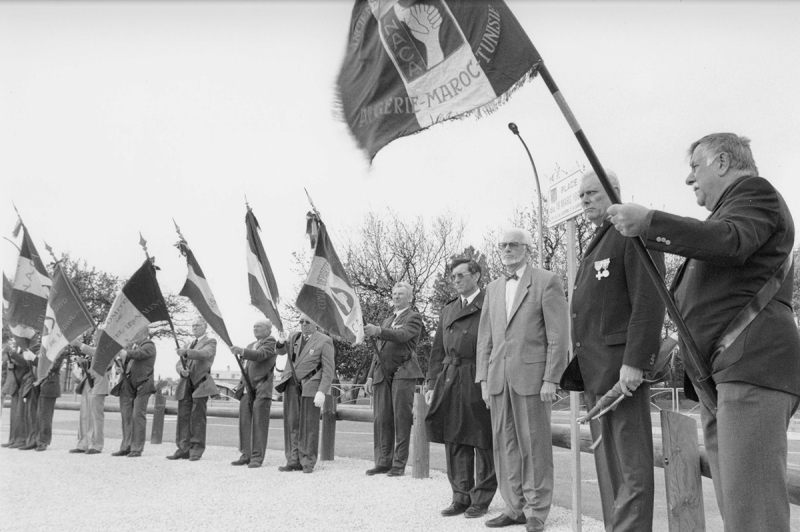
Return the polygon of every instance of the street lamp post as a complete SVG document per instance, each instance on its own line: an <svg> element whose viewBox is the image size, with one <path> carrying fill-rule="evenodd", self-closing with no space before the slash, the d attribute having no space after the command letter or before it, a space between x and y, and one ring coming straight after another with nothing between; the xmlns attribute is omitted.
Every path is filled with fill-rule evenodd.
<svg viewBox="0 0 800 532"><path fill-rule="evenodd" d="M520 134L517 125L512 122L507 125L512 132L512 133L517 136L524 147L530 160L533 170L536 184L538 199L538 248L539 264L541 268L549 269L549 261L545 261L543 249L543 202L540 184L535 164L529 149Z"/></svg>

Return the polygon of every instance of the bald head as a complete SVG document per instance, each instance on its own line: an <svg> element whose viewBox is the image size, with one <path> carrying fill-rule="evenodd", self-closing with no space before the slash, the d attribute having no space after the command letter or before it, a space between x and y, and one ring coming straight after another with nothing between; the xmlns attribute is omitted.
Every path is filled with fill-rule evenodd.
<svg viewBox="0 0 800 532"><path fill-rule="evenodd" d="M259 340L266 338L271 334L272 326L272 322L268 319L260 319L255 322L253 328L255 338Z"/></svg>

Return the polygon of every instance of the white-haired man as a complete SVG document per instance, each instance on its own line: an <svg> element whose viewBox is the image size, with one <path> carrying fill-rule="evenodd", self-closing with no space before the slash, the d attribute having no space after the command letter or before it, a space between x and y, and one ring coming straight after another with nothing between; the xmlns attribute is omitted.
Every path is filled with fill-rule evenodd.
<svg viewBox="0 0 800 532"><path fill-rule="evenodd" d="M495 466L499 490L508 508L501 515L487 521L486 526L493 528L525 523L527 531L542 532L552 501L553 479L553 463L551 425L551 405L556 396L556 388L567 362L568 322L567 304L563 287L557 274L528 265L534 240L528 231L515 228L503 232L498 245L502 261L505 267L504 275L488 285L479 327L477 354L476 381L480 383L484 400L491 411Z"/></svg>

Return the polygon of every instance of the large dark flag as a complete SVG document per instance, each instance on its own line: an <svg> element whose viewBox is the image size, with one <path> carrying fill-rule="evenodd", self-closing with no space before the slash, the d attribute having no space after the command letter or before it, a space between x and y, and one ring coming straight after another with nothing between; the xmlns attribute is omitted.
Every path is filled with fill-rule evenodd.
<svg viewBox="0 0 800 532"><path fill-rule="evenodd" d="M265 251L258 233L260 229L258 222L248 205L246 217L247 241L246 255L248 271L248 281L252 305L259 309L273 324L279 331L283 331L283 326L276 306L279 302L278 288Z"/></svg>
<svg viewBox="0 0 800 532"><path fill-rule="evenodd" d="M181 239L176 245L181 253L187 260L188 270L187 279L179 295L189 298L201 315L218 336L230 347L232 344L220 310L202 270L194 255L185 239L181 235Z"/></svg>
<svg viewBox="0 0 800 532"><path fill-rule="evenodd" d="M491 112L508 98L512 91L536 75L536 69L541 58L519 23L502 0L472 1L440 0L397 1L381 0L357 0L353 10L346 53L337 82L341 110L359 146L372 159L381 148L395 139L415 133L436 123L472 113Z"/></svg>
<svg viewBox="0 0 800 532"><path fill-rule="evenodd" d="M20 229L22 233L22 241L15 274L13 279L7 315L11 332L17 336L30 339L35 333L43 330L48 298L51 282L46 269L36 249L24 224L19 221L14 231L14 236L18 236Z"/></svg>
<svg viewBox="0 0 800 532"><path fill-rule="evenodd" d="M157 281L155 268L148 258L128 281L117 295L103 325L103 331L99 339L91 369L100 374L104 374L115 355L132 341L138 331L153 322L171 321L166 304Z"/></svg>
<svg viewBox="0 0 800 532"><path fill-rule="evenodd" d="M344 338L352 344L357 345L363 341L363 317L360 303L345 271L333 247L324 224L316 213L309 213L310 231L314 254L308 275L296 301L296 307L324 329L329 332Z"/></svg>
<svg viewBox="0 0 800 532"><path fill-rule="evenodd" d="M56 264L45 317L42 339L42 350L50 361L54 361L60 351L72 341L94 327L94 323L86 306L80 297L76 289L59 264Z"/></svg>

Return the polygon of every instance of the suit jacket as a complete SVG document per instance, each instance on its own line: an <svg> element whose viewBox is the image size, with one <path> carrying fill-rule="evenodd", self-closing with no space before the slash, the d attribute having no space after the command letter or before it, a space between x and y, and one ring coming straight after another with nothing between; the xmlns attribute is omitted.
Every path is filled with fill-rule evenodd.
<svg viewBox="0 0 800 532"><path fill-rule="evenodd" d="M186 343L184 347L187 351L187 368L190 376L181 378L176 389L176 398L180 400L189 399L185 394L190 383L192 391L191 398L197 398L208 397L218 395L217 387L212 378L210 372L216 353L216 339L203 335L192 348L188 347L195 341ZM176 365L176 369L180 372L183 368L180 360Z"/></svg>
<svg viewBox="0 0 800 532"><path fill-rule="evenodd" d="M37 382L39 382L39 397L56 398L61 397L60 374L60 370L63 360L65 352L63 350L52 363L41 351L38 355L37 374Z"/></svg>
<svg viewBox="0 0 800 532"><path fill-rule="evenodd" d="M665 306L634 248L634 242L614 229L608 220L596 232L586 251L577 273L572 301L572 340L586 390L596 395L603 395L618 382L620 368L624 364L647 371L654 368L659 347L665 312ZM663 277L665 269L663 253L653 251L651 255ZM606 268L597 269L605 260L609 261Z"/></svg>
<svg viewBox="0 0 800 532"><path fill-rule="evenodd" d="M381 330L377 337L377 353L374 357L367 378L373 378L374 385L383 382L387 375L394 379L420 379L425 378L419 365L416 352L416 348L423 324L421 314L409 308L404 311L395 321L395 313L386 318L381 325Z"/></svg>
<svg viewBox="0 0 800 532"><path fill-rule="evenodd" d="M476 355L479 324L485 295L483 290L462 310L460 297L448 302L443 309L432 347L427 377L428 388L434 390L434 397L426 419L427 433L430 441L439 443L450 442L486 449L492 449L491 416L482 398L480 386L475 382L476 372Z"/></svg>
<svg viewBox="0 0 800 532"><path fill-rule="evenodd" d="M272 392L274 376L274 370L277 356L276 349L276 340L271 336L252 343L243 351L242 357L245 361L245 370L250 381L256 392L256 397L270 399L272 398ZM243 392L245 388L245 384L244 377L242 377L236 389Z"/></svg>
<svg viewBox="0 0 800 532"><path fill-rule="evenodd" d="M287 354L288 358L296 358L292 364L294 374L290 369L288 359L282 375L276 386L288 382L294 377L296 382L302 382L302 397L314 397L317 391L329 394L335 371L334 354L334 345L330 337L316 330L309 337L301 351L299 350L302 334L299 332L293 333L289 340L277 350L278 354ZM318 368L320 368L309 380L308 376Z"/></svg>
<svg viewBox="0 0 800 532"><path fill-rule="evenodd" d="M699 355L708 363L715 383L738 381L800 395L800 336L792 311L793 268L773 298L731 346L720 357L712 357L715 343L736 315L764 285L792 251L794 240L794 226L791 214L783 198L768 181L760 177L747 176L735 180L724 193L705 222L653 210L643 237L648 248L681 255L687 259L677 273L671 289L678 307L698 347ZM684 359L690 379L696 379L696 370Z"/></svg>
<svg viewBox="0 0 800 532"><path fill-rule="evenodd" d="M121 378L118 383L110 393L113 395L119 396L121 389L125 387L133 394L140 395L144 395L156 392L154 377L154 366L157 352L156 347L152 340L148 338L140 344L134 344L130 349L126 350L127 356Z"/></svg>
<svg viewBox="0 0 800 532"><path fill-rule="evenodd" d="M20 397L26 397L31 391L36 378L36 361L30 362L24 359L23 352L28 349L34 354L38 353L40 346L40 334L36 333L31 339L17 338L17 345L16 349L8 353L10 362L14 364L13 370L9 372L8 381L2 392L11 395L18 393Z"/></svg>
<svg viewBox="0 0 800 532"><path fill-rule="evenodd" d="M568 309L563 287L556 273L527 265L520 278L509 319L506 312L505 277L498 278L488 285L479 327L477 354L476 382L486 381L489 393L493 395L500 394L507 383L518 395L536 395L540 392L543 381L558 383L567 363L568 341Z"/></svg>

